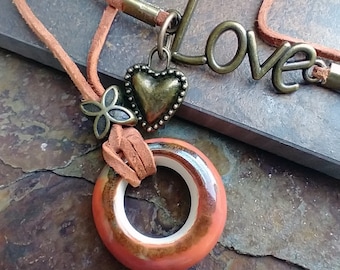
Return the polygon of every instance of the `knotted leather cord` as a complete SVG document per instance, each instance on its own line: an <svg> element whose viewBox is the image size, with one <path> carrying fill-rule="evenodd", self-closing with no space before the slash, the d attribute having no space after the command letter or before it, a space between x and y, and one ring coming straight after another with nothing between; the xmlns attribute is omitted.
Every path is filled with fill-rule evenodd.
<svg viewBox="0 0 340 270"><path fill-rule="evenodd" d="M104 142L102 146L103 150L103 156L108 165L114 168L115 171L125 179L127 179L130 184L135 187L140 185L141 179L153 174L156 172L156 167L152 153L143 139L143 145L141 142L141 134L134 128L123 128L119 125L113 125L109 137L108 141ZM133 171L122 159L121 156L125 157L128 162L133 167Z"/></svg>
<svg viewBox="0 0 340 270"><path fill-rule="evenodd" d="M88 69L89 83L84 77L77 66L55 38L46 28L34 14L27 4L26 0L13 0L13 1L21 15L33 32L41 39L59 61L82 95L84 100L92 100L99 101L105 90L100 81L97 72L97 64L100 53L112 23L118 10L108 5L105 10L96 33L93 39L88 59L89 68ZM135 128L131 127L124 128L119 125L113 125L108 140L102 144L103 151L103 155L105 162L134 187L138 186L143 178L156 173L156 165L152 153L141 135Z"/></svg>

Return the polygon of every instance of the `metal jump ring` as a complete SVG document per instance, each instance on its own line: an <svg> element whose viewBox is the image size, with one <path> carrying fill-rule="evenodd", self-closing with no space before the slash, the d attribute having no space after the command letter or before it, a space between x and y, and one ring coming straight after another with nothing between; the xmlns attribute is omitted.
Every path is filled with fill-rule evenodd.
<svg viewBox="0 0 340 270"><path fill-rule="evenodd" d="M170 47L166 39L166 34L168 29L170 29L170 27L171 23L174 18L178 17L178 12L174 11L171 11L161 27L160 32L158 36L157 45L158 54L160 59L163 60L164 58L164 52L163 48L168 46Z"/></svg>
<svg viewBox="0 0 340 270"><path fill-rule="evenodd" d="M304 80L308 82L309 83L317 83L321 82L321 80L312 76L312 69L313 69L315 65L323 68L327 68L327 67L326 63L322 60L321 59L317 59L312 67L303 70L303 76Z"/></svg>
<svg viewBox="0 0 340 270"><path fill-rule="evenodd" d="M161 60L164 60L164 53L166 56L167 65L166 63L166 69L169 68L171 60L171 53L169 49L165 47L162 47L161 49L163 53L163 59L160 57ZM151 67L152 62L152 58L156 51L158 51L158 47L156 45L151 51L149 55L148 64L149 67Z"/></svg>

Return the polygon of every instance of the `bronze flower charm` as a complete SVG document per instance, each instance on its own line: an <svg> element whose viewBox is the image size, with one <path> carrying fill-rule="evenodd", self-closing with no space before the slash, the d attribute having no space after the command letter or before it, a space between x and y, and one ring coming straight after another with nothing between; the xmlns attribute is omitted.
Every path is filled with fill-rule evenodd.
<svg viewBox="0 0 340 270"><path fill-rule="evenodd" d="M137 124L137 119L133 112L126 108L122 106L116 104L118 100L119 96L119 90L118 86L114 85L109 87L104 93L100 102L94 101L86 101L81 104L81 109L84 114L88 116L95 116L94 127L94 133L96 138L101 139L106 136L110 129L111 123L119 124L129 126L133 126Z"/></svg>

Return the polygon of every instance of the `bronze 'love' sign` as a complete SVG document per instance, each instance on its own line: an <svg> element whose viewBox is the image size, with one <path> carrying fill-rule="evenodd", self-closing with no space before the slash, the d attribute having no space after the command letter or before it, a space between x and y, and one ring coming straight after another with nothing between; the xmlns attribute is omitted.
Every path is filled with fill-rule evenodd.
<svg viewBox="0 0 340 270"><path fill-rule="evenodd" d="M246 31L242 25L233 21L225 21L216 26L209 36L207 41L204 55L192 56L184 55L179 52L180 46L198 0L189 0L180 23L177 30L171 50L172 52L172 59L178 62L191 65L202 65L207 64L215 72L223 74L232 72L241 64L248 52L248 54L253 79L258 80L262 78L271 68L272 70L272 82L277 91L281 93L291 93L299 88L299 83L286 84L283 79L283 72L297 70L302 70L305 79L309 68L314 65L317 57L315 49L311 45L305 44L298 44L292 45L288 42L285 42L272 53L265 62L260 65L257 50L257 46L254 31ZM221 35L227 31L231 31L235 33L238 41L238 47L234 57L227 63L222 65L217 62L214 53L216 44ZM304 54L304 59L288 61L297 54Z"/></svg>

